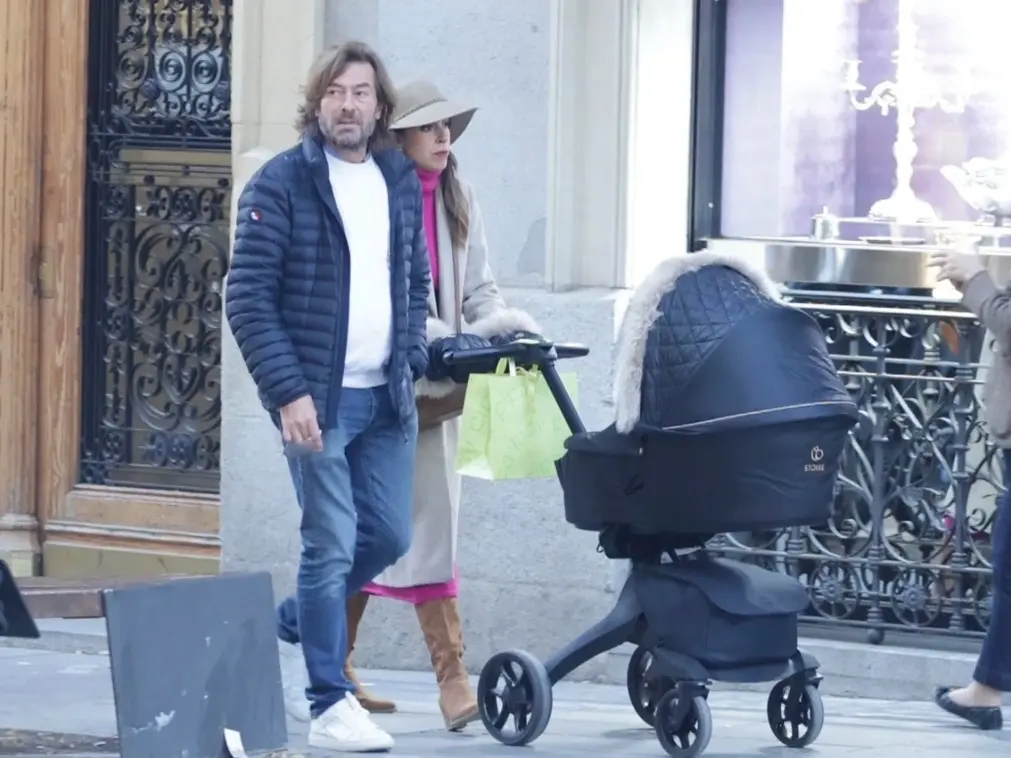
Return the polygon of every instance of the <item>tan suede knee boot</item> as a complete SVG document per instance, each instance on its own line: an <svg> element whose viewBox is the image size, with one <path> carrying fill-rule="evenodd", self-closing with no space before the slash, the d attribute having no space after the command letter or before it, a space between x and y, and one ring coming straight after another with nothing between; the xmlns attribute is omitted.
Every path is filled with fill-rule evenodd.
<svg viewBox="0 0 1011 758"><path fill-rule="evenodd" d="M456 598L448 598L428 602L415 607L430 655L440 691L439 704L447 729L451 731L459 731L469 723L478 719L479 715L476 697L470 685L462 659L464 649L461 622Z"/></svg>
<svg viewBox="0 0 1011 758"><path fill-rule="evenodd" d="M350 599L347 604L347 617L348 653L345 664L345 675L355 689L355 697L365 709L371 713L393 713L397 710L394 702L375 697L365 689L358 680L351 661L351 657L355 644L360 623L370 596L364 593L360 593Z"/></svg>

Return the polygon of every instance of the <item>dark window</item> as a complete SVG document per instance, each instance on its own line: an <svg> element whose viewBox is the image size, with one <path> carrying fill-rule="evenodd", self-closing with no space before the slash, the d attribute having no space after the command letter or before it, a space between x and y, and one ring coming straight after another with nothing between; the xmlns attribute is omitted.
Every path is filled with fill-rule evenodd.
<svg viewBox="0 0 1011 758"><path fill-rule="evenodd" d="M1011 54L1005 31L1011 21L1011 5L973 0L697 0L692 243L713 235L737 237L809 235L812 217L824 208L843 218L859 218L897 208L932 213L941 221L976 220L981 216L959 193L956 167L973 158L999 160L1008 152L1011 127L1011 90L1006 86ZM913 95L894 103L895 80Z"/></svg>

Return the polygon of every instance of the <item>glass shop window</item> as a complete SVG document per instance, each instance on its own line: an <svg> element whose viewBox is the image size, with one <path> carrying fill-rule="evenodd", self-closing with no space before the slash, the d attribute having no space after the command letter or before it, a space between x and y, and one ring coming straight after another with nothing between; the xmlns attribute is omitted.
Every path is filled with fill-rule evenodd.
<svg viewBox="0 0 1011 758"><path fill-rule="evenodd" d="M718 233L730 237L812 236L822 211L851 223L847 239L880 232L881 220L905 222L929 230L932 222L994 222L1011 211L1011 149L1011 0L725 0L722 83L711 91L716 109L722 107L722 138L711 200L718 208Z"/></svg>

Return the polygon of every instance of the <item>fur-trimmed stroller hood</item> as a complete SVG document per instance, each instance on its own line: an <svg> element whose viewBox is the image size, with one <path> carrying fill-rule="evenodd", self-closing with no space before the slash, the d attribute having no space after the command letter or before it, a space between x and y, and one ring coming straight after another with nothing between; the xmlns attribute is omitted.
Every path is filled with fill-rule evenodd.
<svg viewBox="0 0 1011 758"><path fill-rule="evenodd" d="M542 334L541 328L531 315L522 310L514 308L501 308L484 317L463 325L462 331L488 339L507 336L520 331ZM449 395L457 385L450 378L433 382L424 377L415 383L416 397L439 398ZM428 342L453 336L454 328L441 319L429 317L426 325Z"/></svg>
<svg viewBox="0 0 1011 758"><path fill-rule="evenodd" d="M762 271L736 258L705 252L671 258L660 263L632 295L617 340L614 392L617 431L625 433L634 429L697 430L709 422L810 405L852 404L830 359L820 327L808 314L783 302L780 290Z"/></svg>

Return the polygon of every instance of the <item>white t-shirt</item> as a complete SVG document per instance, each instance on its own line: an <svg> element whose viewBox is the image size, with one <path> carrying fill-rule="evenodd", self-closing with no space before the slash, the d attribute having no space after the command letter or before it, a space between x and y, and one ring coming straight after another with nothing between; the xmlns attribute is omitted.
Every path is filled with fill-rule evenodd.
<svg viewBox="0 0 1011 758"><path fill-rule="evenodd" d="M385 384L392 345L392 303L390 281L390 226L388 189L381 171L370 156L362 163L345 162L327 152L330 182L345 231L350 251L349 314L347 346L343 379L343 387L370 388Z"/></svg>

